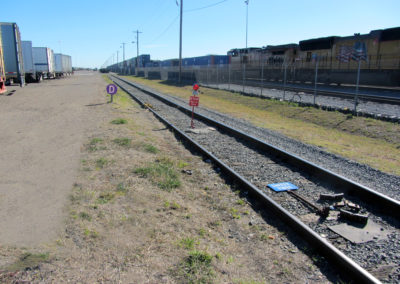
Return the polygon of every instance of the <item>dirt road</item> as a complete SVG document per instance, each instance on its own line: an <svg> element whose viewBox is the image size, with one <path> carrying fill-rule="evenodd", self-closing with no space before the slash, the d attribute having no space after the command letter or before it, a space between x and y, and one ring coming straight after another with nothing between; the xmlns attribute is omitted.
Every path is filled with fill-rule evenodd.
<svg viewBox="0 0 400 284"><path fill-rule="evenodd" d="M79 166L80 148L83 143L85 130L93 127L98 119L95 112L96 104L104 103L104 92L106 84L99 74L81 71L68 78L45 81L39 84L31 84L24 88L16 88L16 92L10 96L0 96L0 245L35 245L42 244L54 239L60 231L64 228L62 222L65 215L63 210L69 195Z"/></svg>

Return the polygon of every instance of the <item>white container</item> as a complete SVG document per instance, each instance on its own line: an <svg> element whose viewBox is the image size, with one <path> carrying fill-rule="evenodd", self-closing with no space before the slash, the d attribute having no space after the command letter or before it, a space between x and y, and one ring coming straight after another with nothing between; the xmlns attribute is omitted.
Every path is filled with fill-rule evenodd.
<svg viewBox="0 0 400 284"><path fill-rule="evenodd" d="M22 41L22 47L23 61L25 74L30 73L28 74L33 74L35 73L34 62L33 64L32 46L32 42L30 41Z"/></svg>
<svg viewBox="0 0 400 284"><path fill-rule="evenodd" d="M61 75L65 75L72 72L71 60L71 56L62 54L54 54L55 68L55 70L56 74Z"/></svg>
<svg viewBox="0 0 400 284"><path fill-rule="evenodd" d="M32 50L34 64L36 72L48 73L48 76L53 76L55 67L53 51L49 48L45 47L33 47Z"/></svg>

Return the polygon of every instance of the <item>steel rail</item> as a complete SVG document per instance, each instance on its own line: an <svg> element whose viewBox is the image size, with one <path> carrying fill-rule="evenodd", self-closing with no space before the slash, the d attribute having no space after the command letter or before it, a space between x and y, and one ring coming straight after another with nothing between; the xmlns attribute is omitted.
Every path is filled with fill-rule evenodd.
<svg viewBox="0 0 400 284"><path fill-rule="evenodd" d="M159 114L153 109L148 107L145 102L136 97L126 88L121 85L117 80L123 81L127 84L133 86L128 82L118 77L116 81L110 75L110 79L142 106L147 108L162 122L182 139L190 144L191 148L211 160L217 166L221 169L221 171L233 179L236 183L241 185L244 189L248 190L250 194L257 197L266 205L265 209L274 214L284 222L291 228L302 236L305 241L329 259L334 266L338 266L345 277L351 276L351 278L365 283L381 283L381 282L330 243L320 236L288 211L281 206L268 196L261 190L248 181L218 158L201 146Z"/></svg>
<svg viewBox="0 0 400 284"><path fill-rule="evenodd" d="M224 131L249 142L256 146L259 149L263 150L272 155L290 163L290 164L298 167L317 177L322 179L326 182L334 184L338 192L344 192L350 195L355 195L359 197L367 203L374 204L377 211L381 212L400 220L400 201L394 199L374 190L340 175L317 165L300 157L250 135L201 114L195 112L195 117ZM184 107L173 102L147 88L122 78L116 78L156 98L189 114L191 114L191 109Z"/></svg>
<svg viewBox="0 0 400 284"><path fill-rule="evenodd" d="M284 86L280 84L260 83L256 81L247 81L249 87L256 87L260 88L262 84L264 88L270 88L298 92L303 92L313 94L315 88L311 87L305 87L289 85ZM358 96L359 99L369 101L382 103L396 104L394 105L400 104L400 96L398 99L394 96L383 96L363 94L362 90ZM318 95L337 97L340 98L353 99L356 94L352 92L340 91L336 90L318 89L317 87ZM237 85L241 84L234 84Z"/></svg>

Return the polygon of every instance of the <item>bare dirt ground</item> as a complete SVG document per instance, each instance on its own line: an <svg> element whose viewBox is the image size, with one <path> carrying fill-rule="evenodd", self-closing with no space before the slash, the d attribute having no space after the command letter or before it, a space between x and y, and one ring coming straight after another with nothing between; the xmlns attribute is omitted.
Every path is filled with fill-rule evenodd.
<svg viewBox="0 0 400 284"><path fill-rule="evenodd" d="M67 199L78 165L80 151L85 131L93 126L95 121L94 112L85 105L101 102L100 89L105 83L97 76L79 72L74 76L60 80L45 81L40 84L31 84L24 88L15 87L16 91L12 96L0 96L0 147L1 151L0 162L0 244L35 245L54 239L61 226L63 216L62 209Z"/></svg>
<svg viewBox="0 0 400 284"><path fill-rule="evenodd" d="M0 97L1 130L8 135L0 139L6 157L1 156L0 263L0 283L20 283L24 281L36 283L296 283L324 283L339 280L333 271L328 269L326 262L311 251L279 222L255 206L250 206L245 193L224 181L213 166L187 150L169 131L146 110L141 108L120 92L116 97L116 104L103 104L107 99L104 90L106 83L99 75L85 77L81 74L65 80L51 81L42 86L44 90L30 97L22 92L13 94L14 104L2 105L9 97ZM64 84L67 90L75 89L82 93L63 93ZM4 123L5 119L13 120L12 129Z"/></svg>

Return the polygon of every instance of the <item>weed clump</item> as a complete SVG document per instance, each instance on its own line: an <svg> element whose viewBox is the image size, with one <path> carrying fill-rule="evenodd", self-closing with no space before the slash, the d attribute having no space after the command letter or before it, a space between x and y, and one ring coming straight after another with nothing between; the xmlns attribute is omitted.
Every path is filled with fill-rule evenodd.
<svg viewBox="0 0 400 284"><path fill-rule="evenodd" d="M49 253L41 254L33 254L28 252L21 255L18 261L17 261L6 268L6 271L13 272L32 269L37 269L41 263L48 261L49 257Z"/></svg>
<svg viewBox="0 0 400 284"><path fill-rule="evenodd" d="M117 138L113 140L114 143L120 146L124 146L125 147L130 145L131 143L131 139L127 138Z"/></svg>
<svg viewBox="0 0 400 284"><path fill-rule="evenodd" d="M121 124L127 124L127 120L125 119L120 118L113 120L109 123L118 125Z"/></svg>
<svg viewBox="0 0 400 284"><path fill-rule="evenodd" d="M147 152L155 154L159 152L159 149L156 147L150 144L144 144L144 148L146 152L147 150Z"/></svg>
<svg viewBox="0 0 400 284"><path fill-rule="evenodd" d="M185 283L212 283L215 276L215 274L212 268L212 264L211 264L213 257L206 252L194 250L190 252L188 257L185 258L180 267L178 272L179 276L185 279Z"/></svg>
<svg viewBox="0 0 400 284"><path fill-rule="evenodd" d="M104 158L98 158L100 159L96 160L96 165L98 168L102 168L106 165L108 161Z"/></svg>
<svg viewBox="0 0 400 284"><path fill-rule="evenodd" d="M134 170L133 172L143 177L148 177L160 188L169 191L180 186L181 184L177 171L175 170L173 162L166 158L161 158L150 164L146 167L141 167Z"/></svg>

